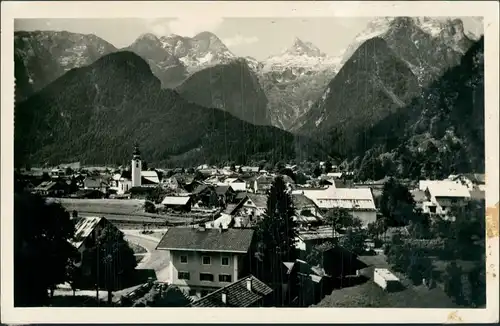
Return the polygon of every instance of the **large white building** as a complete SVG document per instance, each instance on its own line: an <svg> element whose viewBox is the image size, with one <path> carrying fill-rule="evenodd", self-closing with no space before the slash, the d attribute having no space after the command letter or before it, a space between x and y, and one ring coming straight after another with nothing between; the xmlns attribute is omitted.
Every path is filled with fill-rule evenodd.
<svg viewBox="0 0 500 326"><path fill-rule="evenodd" d="M351 215L358 218L362 221L364 226L376 221L376 208L372 192L370 188L337 188L334 186L329 186L331 187L321 189L301 190L292 192L295 194L301 193L312 200L319 208L324 210L336 208L344 208L348 210Z"/></svg>

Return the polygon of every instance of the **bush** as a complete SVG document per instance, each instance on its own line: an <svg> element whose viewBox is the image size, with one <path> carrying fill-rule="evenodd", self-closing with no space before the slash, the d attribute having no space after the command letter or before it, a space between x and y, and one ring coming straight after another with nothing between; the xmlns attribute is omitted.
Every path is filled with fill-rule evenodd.
<svg viewBox="0 0 500 326"><path fill-rule="evenodd" d="M156 207L154 203L150 201L145 201L144 205L144 209L146 213L157 213L157 211Z"/></svg>

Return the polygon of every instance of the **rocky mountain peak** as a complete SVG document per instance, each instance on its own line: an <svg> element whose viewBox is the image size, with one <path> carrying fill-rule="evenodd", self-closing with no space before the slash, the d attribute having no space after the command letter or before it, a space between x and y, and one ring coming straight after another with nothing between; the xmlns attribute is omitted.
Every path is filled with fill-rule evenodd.
<svg viewBox="0 0 500 326"><path fill-rule="evenodd" d="M285 53L291 55L304 55L312 57L320 57L325 56L320 50L319 48L314 45L310 42L307 42L303 41L297 37L295 37L294 41L292 45L292 46L287 49L286 49Z"/></svg>

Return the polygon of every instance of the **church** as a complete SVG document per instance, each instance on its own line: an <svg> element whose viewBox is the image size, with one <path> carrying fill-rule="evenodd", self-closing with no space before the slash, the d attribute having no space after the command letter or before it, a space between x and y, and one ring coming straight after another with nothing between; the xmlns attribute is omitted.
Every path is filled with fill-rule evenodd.
<svg viewBox="0 0 500 326"><path fill-rule="evenodd" d="M136 187L155 187L159 185L160 181L158 175L156 171L142 171L142 162L139 147L136 143L134 150L130 168L128 168L120 173L114 175L113 180L115 184L115 188L118 194L123 194L128 192L131 188Z"/></svg>

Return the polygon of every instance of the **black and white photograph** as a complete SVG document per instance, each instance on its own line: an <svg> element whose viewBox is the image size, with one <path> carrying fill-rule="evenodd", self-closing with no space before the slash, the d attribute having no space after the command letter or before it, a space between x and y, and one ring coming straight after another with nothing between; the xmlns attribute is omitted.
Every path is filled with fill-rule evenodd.
<svg viewBox="0 0 500 326"><path fill-rule="evenodd" d="M391 7L387 2L296 2L110 2L73 4L63 1L2 4L2 314L7 322L27 321L22 308L33 309L29 322L55 320L57 311L65 311L65 318L78 321L72 311L95 321L94 314L111 314L103 320L126 322L125 316L168 322L218 320L215 314L197 308L260 308L250 312L217 310L221 318L251 322L256 318L307 322L321 314L324 321L334 321L340 310L352 321L425 321L426 312L438 308L434 322L498 321L498 2L468 2L400 3ZM371 318L361 311L324 308L369 308L379 315ZM384 308L403 308L398 316L384 313ZM157 308L178 308L176 317Z"/></svg>

